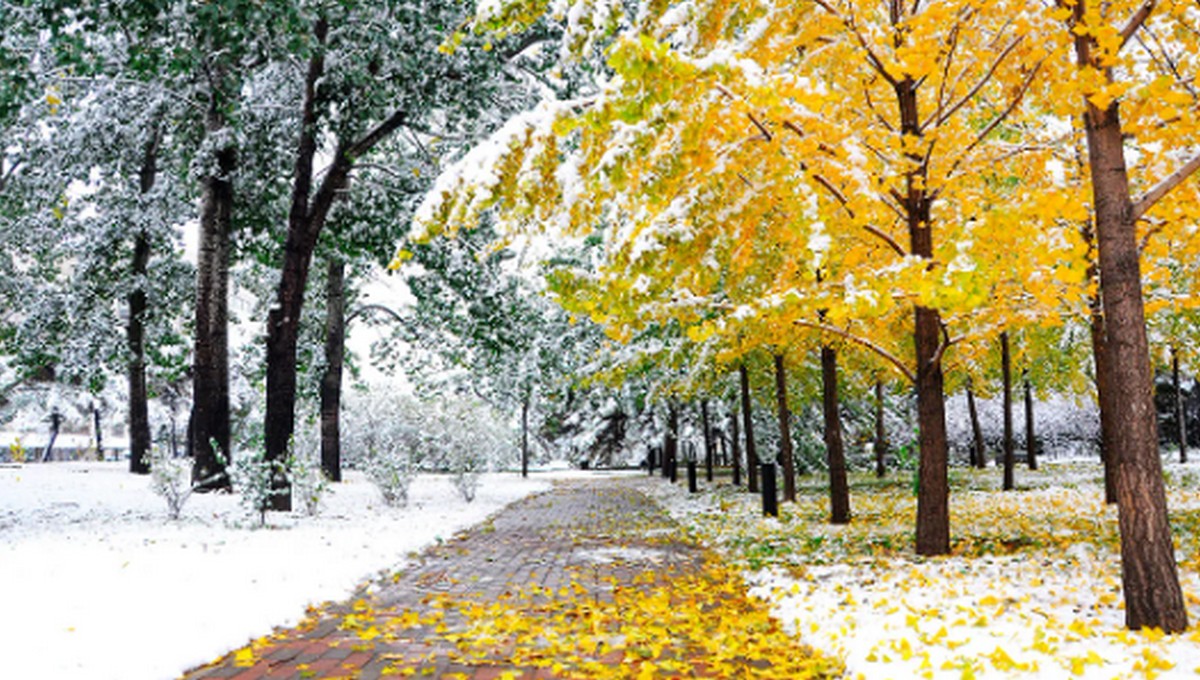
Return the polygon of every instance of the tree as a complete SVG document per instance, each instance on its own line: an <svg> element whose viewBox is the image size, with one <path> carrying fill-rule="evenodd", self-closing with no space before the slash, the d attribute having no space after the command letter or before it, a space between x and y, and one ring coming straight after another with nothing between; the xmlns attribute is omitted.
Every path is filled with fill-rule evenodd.
<svg viewBox="0 0 1200 680"><path fill-rule="evenodd" d="M1187 616L1177 576L1161 470L1142 290L1137 223L1168 193L1200 168L1200 155L1191 155L1134 199L1125 160L1125 134L1121 104L1135 83L1118 80L1130 58L1124 48L1155 36L1174 22L1187 22L1184 7L1169 2L1158 12L1154 2L1105 4L1080 2L1060 5L1055 17L1062 22L1076 58L1072 81L1082 99L1081 123L1086 137L1099 259L1100 294L1104 317L1104 352L1108 367L1107 380L1100 383L1102 389L1120 390L1123 398L1111 400L1112 418L1122 425L1107 433L1110 459L1115 454L1118 473L1116 478L1127 627L1134 629L1153 627L1176 633L1187 628ZM1149 84L1148 89L1176 84L1179 72L1148 47L1154 69L1167 65L1164 80ZM1143 144L1155 135L1153 129L1138 127Z"/></svg>

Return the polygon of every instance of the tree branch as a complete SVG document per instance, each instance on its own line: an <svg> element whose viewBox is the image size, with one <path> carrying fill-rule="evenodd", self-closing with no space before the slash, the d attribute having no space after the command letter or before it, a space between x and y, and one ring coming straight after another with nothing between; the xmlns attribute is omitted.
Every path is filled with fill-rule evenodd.
<svg viewBox="0 0 1200 680"><path fill-rule="evenodd" d="M823 323L812 322L801 320L795 320L794 323L799 326L834 334L853 343L857 344L873 352L892 365L911 382L916 383L916 377L912 370L901 360L893 354L870 340L853 334L840 328Z"/></svg>
<svg viewBox="0 0 1200 680"><path fill-rule="evenodd" d="M1023 40L1023 36L1016 36L999 54L984 74L976 83L962 98L936 117L936 124L939 126L943 124L967 103L974 100L979 92L991 81L999 67Z"/></svg>
<svg viewBox="0 0 1200 680"><path fill-rule="evenodd" d="M1174 172L1162 180L1156 185L1147 191L1134 202L1132 219L1136 221L1142 218L1158 201L1200 169L1200 154L1199 152Z"/></svg>
<svg viewBox="0 0 1200 680"><path fill-rule="evenodd" d="M1121 31L1121 49L1123 49L1128 42L1137 32L1147 20L1153 11L1156 5L1156 0L1147 0L1135 13Z"/></svg>

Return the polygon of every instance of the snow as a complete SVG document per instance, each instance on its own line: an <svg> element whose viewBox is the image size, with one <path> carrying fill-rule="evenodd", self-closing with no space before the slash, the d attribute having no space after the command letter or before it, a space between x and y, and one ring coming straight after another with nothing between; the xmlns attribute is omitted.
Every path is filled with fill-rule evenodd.
<svg viewBox="0 0 1200 680"><path fill-rule="evenodd" d="M767 602L776 616L805 643L844 659L849 678L1034 678L1195 677L1200 671L1200 631L1193 625L1200 613L1200 577L1191 566L1196 560L1187 548L1177 551L1181 582L1193 627L1183 634L1166 636L1157 631L1132 632L1125 629L1119 554L1115 549L1116 508L1104 505L1094 465L1048 465L1048 486L1016 492L968 491L951 494L952 536L989 527L1009 526L1015 535L1033 535L1049 516L1063 519L1043 529L1053 547L926 559L906 551L878 556L841 552L839 546L872 537L911 542L912 498L898 502L907 512L888 514L895 501L877 504L874 498L854 493L851 501L855 514L872 517L865 527L861 518L842 528L824 523L828 501L822 498L805 499L800 505L783 504L783 521L761 516L758 497L726 490L694 495L666 484L646 485L674 516L732 559L747 540L788 557L785 564L744 571L752 593ZM1194 513L1200 506L1200 492L1195 488L1200 466L1167 465L1171 511ZM794 547L805 542L824 546L808 553ZM989 478L1000 474L991 469L981 474Z"/></svg>
<svg viewBox="0 0 1200 680"><path fill-rule="evenodd" d="M345 598L377 573L402 567L409 554L480 521L512 501L548 486L546 477L523 480L512 474L485 475L474 503L464 503L445 476L419 476L413 483L407 509L386 508L374 487L353 470L335 487L316 518L271 513L267 528L257 530L241 513L237 496L225 494L194 495L176 523L166 520L166 503L150 491L148 478L129 475L123 462L0 465L0 596L5 615L0 618L0 636L6 649L21 652L5 656L5 677L69 679L73 678L134 680L174 677L256 637L302 620L307 605Z"/></svg>

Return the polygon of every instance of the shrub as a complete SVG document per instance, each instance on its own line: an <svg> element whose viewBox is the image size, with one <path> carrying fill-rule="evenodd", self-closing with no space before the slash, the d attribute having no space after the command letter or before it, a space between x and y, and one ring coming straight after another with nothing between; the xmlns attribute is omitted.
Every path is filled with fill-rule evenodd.
<svg viewBox="0 0 1200 680"><path fill-rule="evenodd" d="M194 490L191 478L192 474L192 460L188 458L174 458L161 449L153 449L149 456L152 491L166 501L168 508L168 516L172 521L180 518L182 509Z"/></svg>

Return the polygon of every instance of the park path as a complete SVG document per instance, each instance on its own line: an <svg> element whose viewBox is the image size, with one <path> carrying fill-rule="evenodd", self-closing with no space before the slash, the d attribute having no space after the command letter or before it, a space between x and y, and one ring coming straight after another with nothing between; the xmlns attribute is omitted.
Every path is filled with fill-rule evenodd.
<svg viewBox="0 0 1200 680"><path fill-rule="evenodd" d="M798 677L796 669L814 669L813 676L825 676L825 663L790 667L758 657L757 641L741 641L741 633L722 633L719 622L729 618L736 630L760 628L763 634L786 637L744 593L744 584L692 541L668 515L636 487L643 482L627 478L596 478L558 482L552 489L514 503L484 523L426 551L394 575L366 587L350 600L313 609L301 625L273 634L184 675L183 679L334 678L431 677L446 678L651 677L731 677L731 667L743 669L735 675ZM787 652L799 664L811 651L797 646Z"/></svg>

